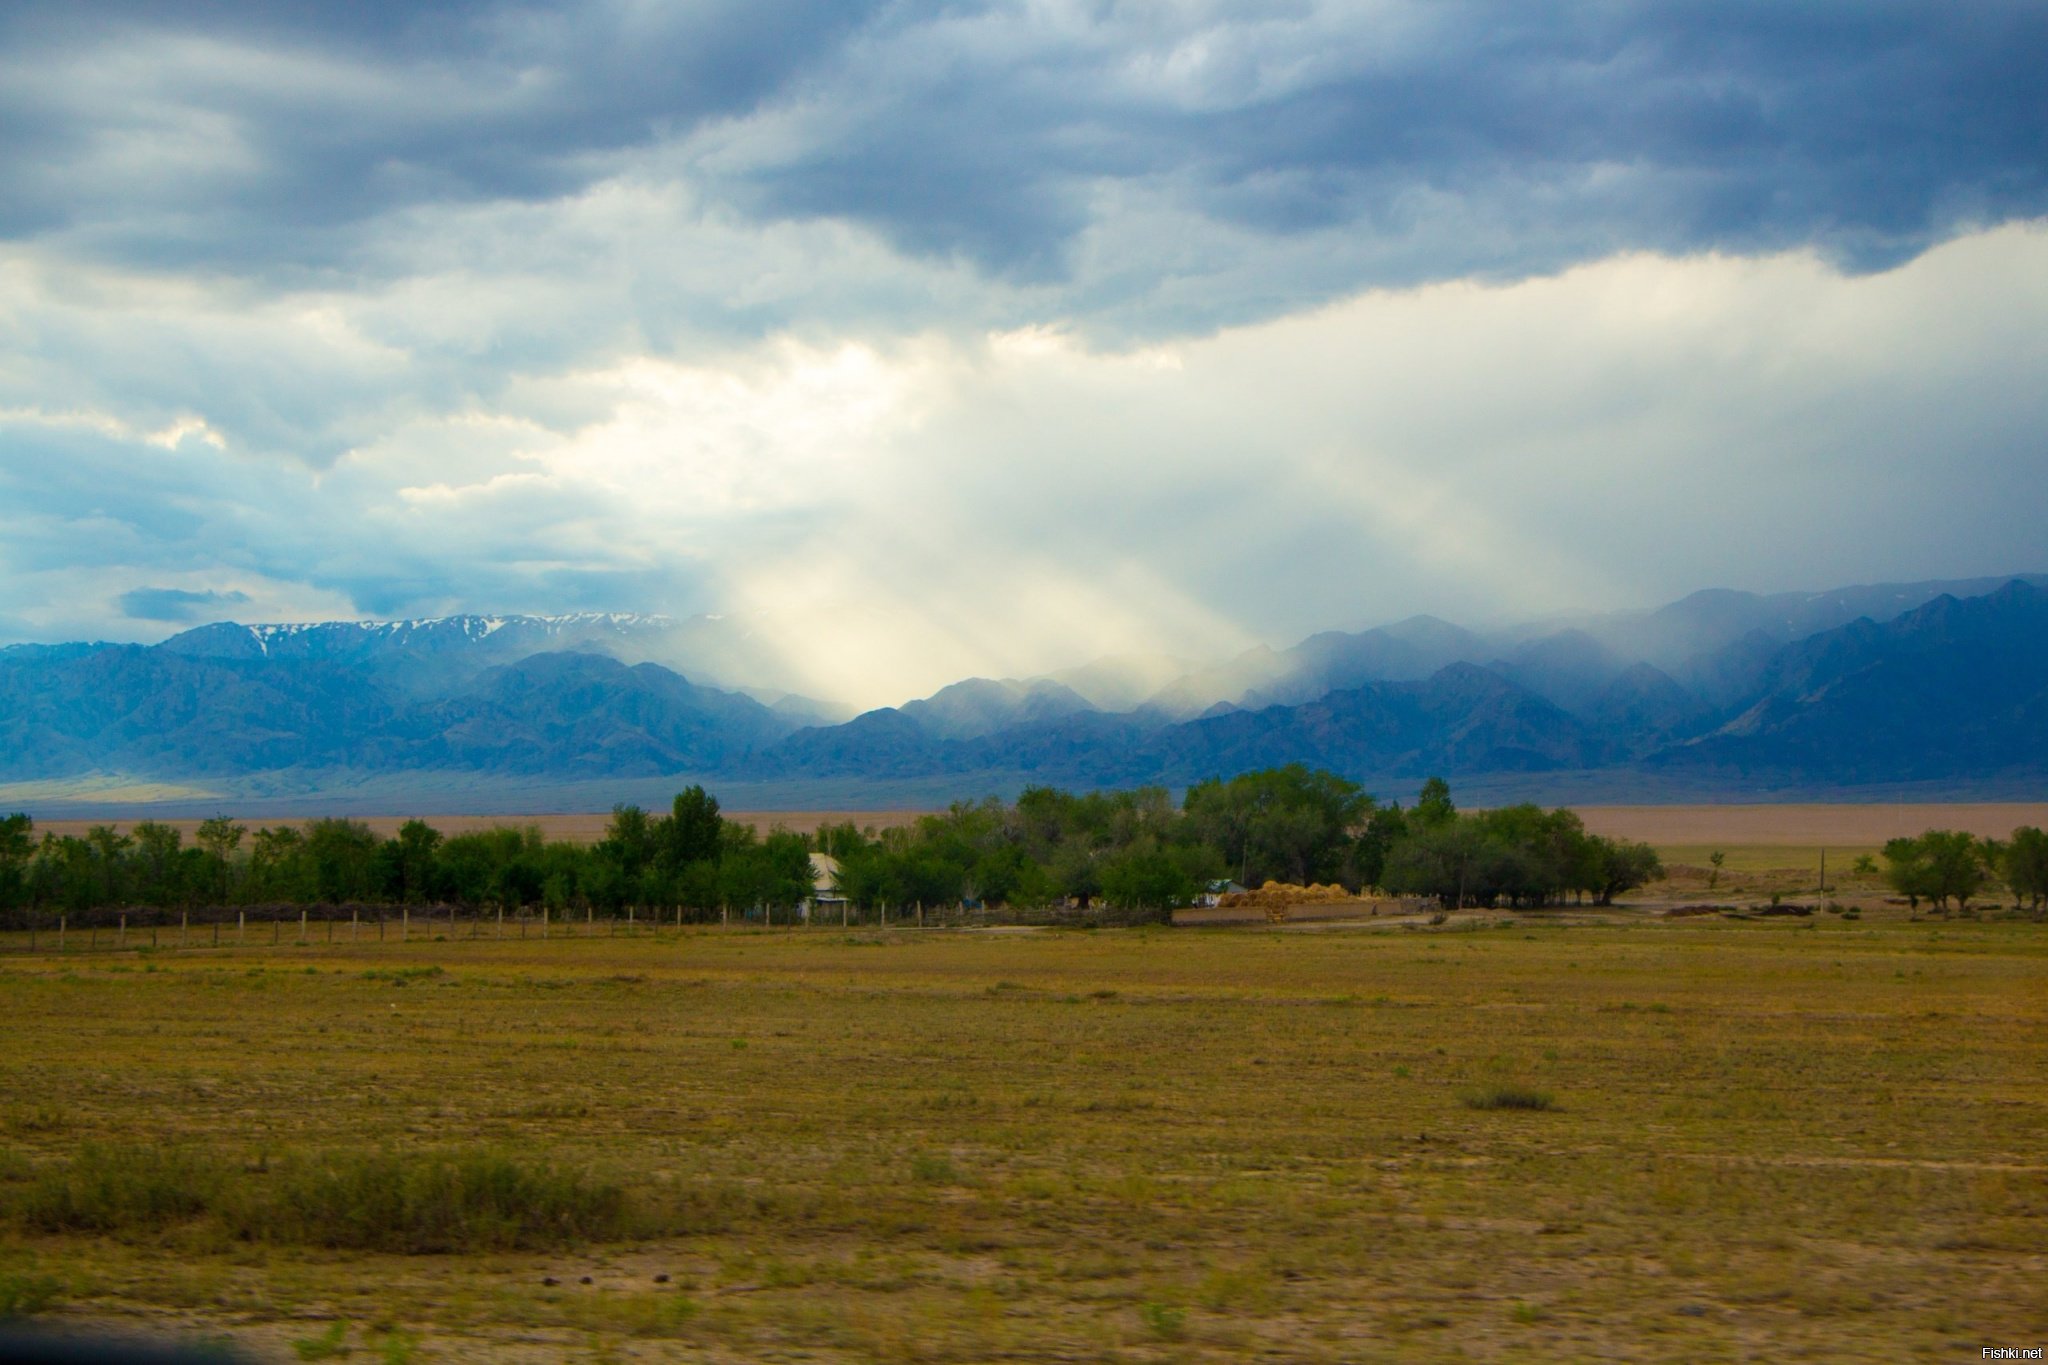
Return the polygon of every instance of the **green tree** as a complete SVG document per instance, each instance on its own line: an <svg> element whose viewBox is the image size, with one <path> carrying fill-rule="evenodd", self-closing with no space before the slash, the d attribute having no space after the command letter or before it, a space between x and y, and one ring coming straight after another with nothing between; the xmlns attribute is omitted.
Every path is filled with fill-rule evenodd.
<svg viewBox="0 0 2048 1365"><path fill-rule="evenodd" d="M1485 832L1476 822L1453 819L1414 828L1390 850L1383 875L1384 885L1393 893L1431 896L1447 907L1460 907L1475 895L1494 849Z"/></svg>
<svg viewBox="0 0 2048 1365"><path fill-rule="evenodd" d="M1391 848L1407 833L1408 825L1406 814L1397 802L1373 810L1351 848L1350 859L1354 885L1362 888L1383 886L1386 861Z"/></svg>
<svg viewBox="0 0 2048 1365"><path fill-rule="evenodd" d="M248 830L227 816L218 814L201 823L195 835L196 841L210 862L210 893L219 903L226 904L231 898L231 865Z"/></svg>
<svg viewBox="0 0 2048 1365"><path fill-rule="evenodd" d="M728 823L721 818L719 802L700 785L693 785L673 798L671 815L665 826L666 865L673 872L692 863L718 859L726 845Z"/></svg>
<svg viewBox="0 0 2048 1365"><path fill-rule="evenodd" d="M1162 921L1170 923L1173 908L1191 903L1203 884L1194 864L1184 856L1175 856L1183 851L1155 845L1135 846L1112 855L1101 867L1102 898L1117 908L1155 912Z"/></svg>
<svg viewBox="0 0 2048 1365"><path fill-rule="evenodd" d="M304 827L305 855L311 867L314 896L329 904L372 899L376 891L376 855L381 839L361 821L335 818L309 820Z"/></svg>
<svg viewBox="0 0 2048 1365"><path fill-rule="evenodd" d="M401 825L396 837L388 846L396 882L390 889L401 901L410 904L422 904L434 898L440 891L438 853L443 840L441 833L421 819L413 818Z"/></svg>
<svg viewBox="0 0 2048 1365"><path fill-rule="evenodd" d="M614 805L605 836L596 847L599 855L617 865L628 879L637 879L642 869L662 856L669 831L674 827L672 820L665 829L637 804Z"/></svg>
<svg viewBox="0 0 2048 1365"><path fill-rule="evenodd" d="M162 906L177 903L182 897L178 883L179 857L183 837L175 827L152 821L143 821L134 827L132 834L135 844L135 888L140 899L152 905Z"/></svg>
<svg viewBox="0 0 2048 1365"><path fill-rule="evenodd" d="M2014 830L2004 849L2001 874L2016 900L2024 902L2038 913L2048 899L2048 834L2036 827L2023 827Z"/></svg>
<svg viewBox="0 0 2048 1365"><path fill-rule="evenodd" d="M12 909L26 903L29 897L28 868L35 851L32 820L26 813L15 813L0 819L0 909Z"/></svg>
<svg viewBox="0 0 2048 1365"><path fill-rule="evenodd" d="M1335 774L1298 764L1243 774L1226 781L1214 779L1190 786L1181 803L1188 841L1207 843L1219 850L1229 868L1248 886L1271 878L1293 882L1336 881L1345 875L1355 832L1364 827L1374 805L1358 785Z"/></svg>
<svg viewBox="0 0 2048 1365"><path fill-rule="evenodd" d="M1883 846L1887 881L1916 908L1922 898L1945 910L1951 898L1962 908L1980 891L1987 877L1982 850L1976 838L1964 832L1931 830L1915 838L1895 838Z"/></svg>
<svg viewBox="0 0 2048 1365"><path fill-rule="evenodd" d="M1645 843L1626 843L1599 837L1595 839L1600 853L1601 880L1596 892L1599 904L1611 904L1617 895L1641 886L1663 875L1664 869L1659 856L1653 847Z"/></svg>
<svg viewBox="0 0 2048 1365"><path fill-rule="evenodd" d="M1436 828L1450 823L1458 813L1447 782L1442 777L1431 777L1423 784L1411 814L1412 822L1424 828Z"/></svg>
<svg viewBox="0 0 2048 1365"><path fill-rule="evenodd" d="M84 841L91 858L92 882L85 904L106 906L123 903L128 897L132 883L132 873L128 864L128 856L134 841L108 824L89 828Z"/></svg>

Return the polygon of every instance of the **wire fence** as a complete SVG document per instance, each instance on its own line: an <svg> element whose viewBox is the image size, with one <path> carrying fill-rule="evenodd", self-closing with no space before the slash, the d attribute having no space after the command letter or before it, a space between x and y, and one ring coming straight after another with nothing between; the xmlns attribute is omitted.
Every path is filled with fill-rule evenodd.
<svg viewBox="0 0 2048 1365"><path fill-rule="evenodd" d="M528 906L505 908L455 905L279 904L168 909L150 906L98 907L75 910L17 910L0 919L0 953L82 953L257 946L650 937L712 927L803 930L938 929L1018 927L1121 927L1169 922L1164 911L1128 911L1099 905L855 907L841 902L802 907L636 907L617 914Z"/></svg>

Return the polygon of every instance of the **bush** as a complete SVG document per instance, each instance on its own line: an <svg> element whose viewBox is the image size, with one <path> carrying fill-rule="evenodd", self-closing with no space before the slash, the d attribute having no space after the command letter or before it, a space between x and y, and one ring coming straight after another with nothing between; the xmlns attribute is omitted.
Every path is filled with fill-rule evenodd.
<svg viewBox="0 0 2048 1365"><path fill-rule="evenodd" d="M20 1195L20 1216L27 1225L41 1231L110 1233L155 1232L202 1215L216 1204L226 1184L226 1171L216 1162L179 1148L119 1147L89 1144L64 1168L40 1173Z"/></svg>
<svg viewBox="0 0 2048 1365"><path fill-rule="evenodd" d="M540 1248L627 1236L627 1204L622 1188L545 1165L527 1166L503 1155L475 1152L449 1155L352 1154L288 1165L276 1175L273 1190L228 1212L234 1232L252 1240L352 1249L425 1254Z"/></svg>
<svg viewBox="0 0 2048 1365"><path fill-rule="evenodd" d="M1465 1094L1461 1098L1466 1107L1476 1110L1505 1110L1550 1111L1557 1107L1553 1097L1549 1093L1512 1085L1500 1085Z"/></svg>
<svg viewBox="0 0 2048 1365"><path fill-rule="evenodd" d="M68 1164L35 1175L17 1197L14 1212L23 1225L39 1230L131 1235L156 1233L207 1216L232 1235L249 1241L404 1253L445 1253L544 1248L634 1235L627 1199L621 1187L547 1165L526 1164L493 1152L328 1155L288 1159L264 1174L242 1171L183 1149L86 1147Z"/></svg>

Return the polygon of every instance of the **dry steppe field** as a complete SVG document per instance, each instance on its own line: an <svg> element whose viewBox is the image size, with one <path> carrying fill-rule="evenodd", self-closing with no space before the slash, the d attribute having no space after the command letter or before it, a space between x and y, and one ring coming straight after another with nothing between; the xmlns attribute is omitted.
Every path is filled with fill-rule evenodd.
<svg viewBox="0 0 2048 1365"><path fill-rule="evenodd" d="M348 942L57 955L0 944L0 1301L59 1325L110 1322L235 1342L260 1358L392 1360L1155 1361L1977 1359L1982 1346L2048 1344L2048 928L2025 919L1917 920L1877 902L1859 918L1539 912L1246 927L1101 930L666 929L654 935ZM541 1212L509 1219L484 1196L501 1185Z"/></svg>

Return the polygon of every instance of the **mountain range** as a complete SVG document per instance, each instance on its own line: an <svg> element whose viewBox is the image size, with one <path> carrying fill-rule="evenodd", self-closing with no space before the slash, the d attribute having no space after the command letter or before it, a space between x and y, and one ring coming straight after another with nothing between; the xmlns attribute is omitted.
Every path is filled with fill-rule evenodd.
<svg viewBox="0 0 2048 1365"><path fill-rule="evenodd" d="M847 718L844 707L774 690L772 657L750 648L744 622L623 615L456 617L412 622L202 626L155 645L19 645L0 649L0 783L114 774L155 780L317 786L335 774L465 774L505 783L679 777L757 781L955 779L962 794L1029 780L1093 786L1189 781L1299 760L1365 780L1597 773L1654 779L1668 792L1762 783L1818 788L1921 782L2048 789L2048 574L1764 596L1713 589L1653 611L1579 616L1484 633L1426 616L1205 663L1129 655L1034 679L963 679L925 698Z"/></svg>

